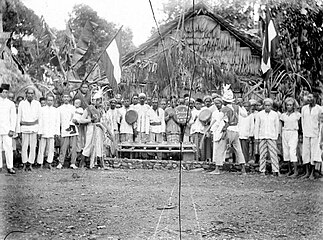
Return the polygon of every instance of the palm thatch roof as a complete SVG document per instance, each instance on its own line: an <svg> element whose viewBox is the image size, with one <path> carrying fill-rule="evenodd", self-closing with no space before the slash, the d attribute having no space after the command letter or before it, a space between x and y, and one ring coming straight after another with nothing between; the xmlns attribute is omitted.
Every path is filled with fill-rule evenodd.
<svg viewBox="0 0 323 240"><path fill-rule="evenodd" d="M196 91L215 89L219 86L221 82L238 83L241 78L260 78L260 71L261 47L254 37L244 32L239 30L220 16L210 11L204 3L200 3L195 6L173 20L160 27L160 34L157 32L151 36L148 40L133 51L124 56L123 61L123 77L122 81L127 85L136 84L142 84L151 85L154 89L158 88L163 89L169 84L171 89L186 89L190 87L190 82L194 77L194 86L191 87Z"/></svg>
<svg viewBox="0 0 323 240"><path fill-rule="evenodd" d="M248 47L251 49L251 53L258 56L261 56L261 46L251 39L256 37L241 30L236 29L233 25L220 16L210 11L206 5L202 3L198 3L194 8L190 8L184 15L184 21L187 22L191 20L192 18L200 16L206 16L212 19L214 22L220 24L221 30L226 31L240 42L240 47ZM135 61L137 56L144 53L157 44L161 41L159 34L156 31L145 43L141 44L138 48L131 52L125 55L122 60L124 66L126 66ZM160 27L160 32L163 39L179 26L183 16L177 16L174 20ZM213 37L217 37L215 33Z"/></svg>

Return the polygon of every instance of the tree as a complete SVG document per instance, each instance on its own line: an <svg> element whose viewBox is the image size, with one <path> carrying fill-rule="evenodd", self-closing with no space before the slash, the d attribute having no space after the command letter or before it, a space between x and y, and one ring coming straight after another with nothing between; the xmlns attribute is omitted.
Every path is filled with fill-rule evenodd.
<svg viewBox="0 0 323 240"><path fill-rule="evenodd" d="M27 44L24 44L24 40L26 37L30 37L34 35L38 31L40 31L40 18L31 10L18 0L17 1L13 1L6 0L4 5L3 14L3 29L8 32L12 32L14 37L13 45L18 51L18 57L21 61L24 66L30 65L33 59L30 53L30 46L27 46Z"/></svg>
<svg viewBox="0 0 323 240"><path fill-rule="evenodd" d="M115 34L119 28L115 24L104 19L98 16L97 12L87 5L79 4L74 6L68 22L73 30L74 35L77 40L80 36L83 28L85 24L88 20L98 25L94 32L94 36L87 53L84 57L83 65L79 68L78 72L80 76L84 76L85 72L92 68L93 64L100 54L104 49L107 45L107 44ZM121 35L121 54L123 55L129 51L134 49L134 45L132 41L133 35L131 29L127 28L123 28L120 33Z"/></svg>
<svg viewBox="0 0 323 240"><path fill-rule="evenodd" d="M196 0L195 4L201 3L205 4L217 14L221 15L222 17L241 29L245 29L248 30L254 27L254 22L253 18L254 6L260 0ZM192 0L170 0L163 4L163 8L162 10L165 16L159 23L162 24L172 20L176 17L183 13L184 10L192 7Z"/></svg>
<svg viewBox="0 0 323 240"><path fill-rule="evenodd" d="M323 62L323 7L312 0L306 0L308 1L282 2L270 8L271 13L276 21L280 38L280 50L276 58L282 62L284 62L288 71L297 74L302 78L306 78L314 88L321 87L323 86L323 71L322 73ZM298 78L298 84L301 85L303 79Z"/></svg>

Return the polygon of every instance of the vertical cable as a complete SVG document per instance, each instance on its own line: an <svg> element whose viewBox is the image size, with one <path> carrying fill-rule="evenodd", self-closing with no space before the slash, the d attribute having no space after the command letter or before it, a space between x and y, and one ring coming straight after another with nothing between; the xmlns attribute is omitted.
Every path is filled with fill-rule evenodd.
<svg viewBox="0 0 323 240"><path fill-rule="evenodd" d="M173 89L172 82L170 74L168 62L165 50L165 46L162 35L161 34L158 24L158 23L155 16L154 10L152 5L151 0L148 0L149 2L153 17L154 21L155 22L158 34L161 40L161 44L163 49L163 52L165 60L167 72L168 77L170 85L170 92L172 96L173 91L172 91Z"/></svg>

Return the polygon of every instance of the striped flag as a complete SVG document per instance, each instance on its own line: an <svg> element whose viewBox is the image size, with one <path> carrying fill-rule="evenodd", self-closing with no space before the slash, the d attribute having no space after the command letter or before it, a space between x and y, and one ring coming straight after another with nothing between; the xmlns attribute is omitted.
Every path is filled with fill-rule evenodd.
<svg viewBox="0 0 323 240"><path fill-rule="evenodd" d="M266 19L264 35L262 50L261 71L262 69L263 74L264 74L271 68L271 64L270 60L274 53L274 42L277 37L277 32L275 28L273 20L270 15L269 13L270 9L266 9Z"/></svg>
<svg viewBox="0 0 323 240"><path fill-rule="evenodd" d="M116 91L117 93L117 86L120 82L121 76L121 56L120 52L121 44L121 35L117 34L105 51L102 55L101 60L103 64L105 70L106 76L108 79L111 86L115 93Z"/></svg>

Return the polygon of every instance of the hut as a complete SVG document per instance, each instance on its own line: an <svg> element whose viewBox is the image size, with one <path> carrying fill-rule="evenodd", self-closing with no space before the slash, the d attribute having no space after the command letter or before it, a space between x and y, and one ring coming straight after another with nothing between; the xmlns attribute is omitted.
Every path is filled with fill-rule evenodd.
<svg viewBox="0 0 323 240"><path fill-rule="evenodd" d="M14 92L16 97L19 95L24 95L23 91L26 87L31 86L35 87L37 97L41 96L41 92L35 86L29 75L25 74L25 71L22 65L17 58L12 52L10 48L11 46L11 33L7 32L3 32L2 19L2 15L0 12L0 83L9 83L11 86L10 91Z"/></svg>
<svg viewBox="0 0 323 240"><path fill-rule="evenodd" d="M251 35L239 30L220 16L210 11L206 5L200 3L194 7L188 10L173 20L160 27L160 31L153 34L148 40L133 51L123 57L123 73L120 87L125 91L132 91L139 92L146 91L152 95L157 94L160 96L181 95L187 92L191 89L194 96L220 91L221 86L225 83L231 84L235 93L241 93L247 91L253 85L262 80L260 72L261 54L261 50L260 39L256 36Z"/></svg>

